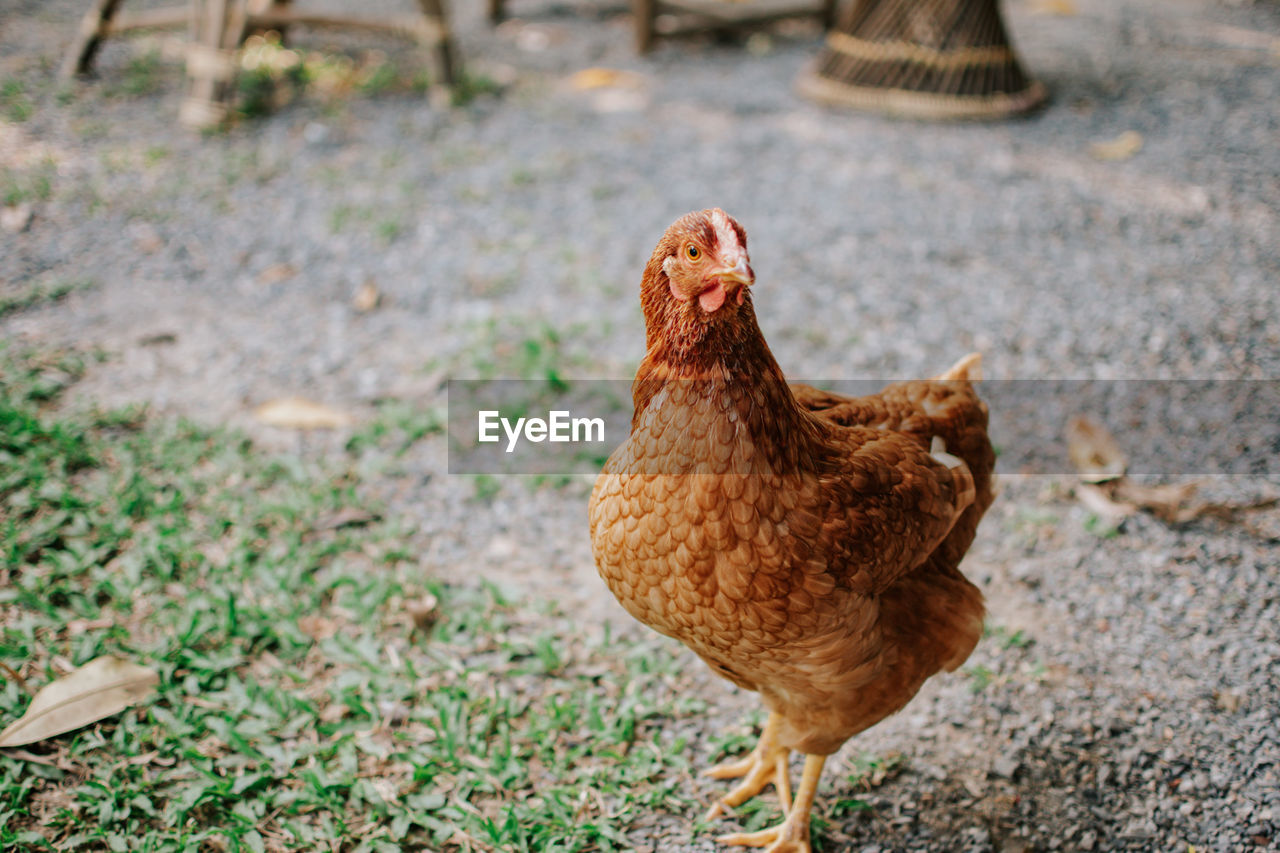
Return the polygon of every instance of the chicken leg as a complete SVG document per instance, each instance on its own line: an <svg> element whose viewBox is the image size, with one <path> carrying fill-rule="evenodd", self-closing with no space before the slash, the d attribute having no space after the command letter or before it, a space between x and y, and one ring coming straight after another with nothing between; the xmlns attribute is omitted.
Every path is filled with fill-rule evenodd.
<svg viewBox="0 0 1280 853"><path fill-rule="evenodd" d="M792 806L787 812L783 824L754 833L739 833L719 837L717 841L722 844L757 847L766 847L766 853L811 853L810 836L810 813L826 757L821 755L806 755L802 779Z"/></svg>
<svg viewBox="0 0 1280 853"><path fill-rule="evenodd" d="M775 785L784 814L790 811L791 796L788 763L790 750L778 743L777 736L780 721L776 713L771 713L756 746L746 758L735 762L728 762L705 770L704 775L719 779L746 778L739 785L712 805L704 819L709 821L717 818L727 810L737 806L758 794L771 783Z"/></svg>

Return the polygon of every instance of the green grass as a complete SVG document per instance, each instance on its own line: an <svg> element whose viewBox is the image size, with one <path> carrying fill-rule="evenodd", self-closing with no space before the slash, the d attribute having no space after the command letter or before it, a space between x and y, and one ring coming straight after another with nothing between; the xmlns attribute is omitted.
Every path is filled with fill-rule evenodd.
<svg viewBox="0 0 1280 853"><path fill-rule="evenodd" d="M32 116L35 110L35 103L28 94L22 82L16 78L10 77L0 83L0 111L10 122L19 123L26 121Z"/></svg>
<svg viewBox="0 0 1280 853"><path fill-rule="evenodd" d="M45 281L38 281L9 293L0 293L0 317L10 313L28 309L61 299L72 293L92 287L93 281L83 280L54 279Z"/></svg>
<svg viewBox="0 0 1280 853"><path fill-rule="evenodd" d="M260 453L240 434L156 417L138 409L71 411L58 403L86 366L80 356L19 353L0 349L0 662L22 678L0 673L0 726L21 715L32 692L72 667L107 652L149 666L161 675L156 697L103 722L14 752L0 749L0 849L179 851L496 849L518 851L630 849L626 833L633 820L655 811L693 811L683 791L687 748L668 721L705 711L681 684L685 665L664 642L618 643L545 606L509 600L493 587L446 585L424 574L396 520L361 497L360 454L370 447L392 452L424 427L418 419L388 415L395 429L365 436L346 458L324 464ZM405 605L431 594L439 600L435 625L419 632Z"/></svg>
<svg viewBox="0 0 1280 853"><path fill-rule="evenodd" d="M108 97L139 98L151 95L160 91L164 85L164 75L174 73L174 69L165 65L158 49L151 49L131 57L123 70L105 89L105 93Z"/></svg>
<svg viewBox="0 0 1280 853"><path fill-rule="evenodd" d="M40 163L20 168L10 168L6 166L0 166L0 203L6 206L15 206L24 202L39 201L47 201L52 198L57 167L55 163L46 159Z"/></svg>

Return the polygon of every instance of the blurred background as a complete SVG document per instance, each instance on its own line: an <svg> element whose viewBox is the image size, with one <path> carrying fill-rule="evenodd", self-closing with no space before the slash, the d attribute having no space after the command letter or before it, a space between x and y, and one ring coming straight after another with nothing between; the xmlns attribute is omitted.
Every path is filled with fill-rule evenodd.
<svg viewBox="0 0 1280 853"><path fill-rule="evenodd" d="M1222 0L1011 0L1000 7L1026 71L1049 89L1045 108L1004 122L923 123L816 105L795 94L796 80L823 50L823 31L813 19L659 41L638 55L633 12L623 1L511 0L496 27L478 2L448 8L460 72L447 103L433 92L429 51L386 35L293 27L285 44L257 37L236 55L236 93L226 126L197 133L178 123L185 86L181 30L135 32L104 41L88 78L63 83L57 74L90 0L3 0L0 12L0 322L10 434L7 509L3 661L31 687L6 678L3 723L17 716L36 687L103 651L129 655L161 670L160 711L143 711L16 757L1 749L0 842L85 850L144 836L159 849L317 849L716 849L692 821L711 788L671 763L645 769L577 742L540 701L597 694L605 719L631 700L632 743L659 742L700 759L735 746L709 733L733 730L752 703L628 621L594 576L584 517L590 479L448 476L442 414L447 378L630 378L644 350L639 274L662 230L686 210L722 206L746 227L758 283L752 292L765 336L787 374L821 381L928 376L977 349L990 379L1275 379L1280 353L1280 6ZM906 711L847 747L823 794L821 849L1266 849L1280 832L1280 748L1274 730L1280 649L1274 477L1201 477L1187 495L1082 497L1075 478L1009 476L965 567L990 597L991 632L963 676L937 681ZM77 423L106 479L75 479L32 423ZM295 7L343 13L414 12L411 2L297 3ZM179 773L184 756L239 790L210 793ZM321 490L261 504L279 485L271 473ZM438 751L455 716L471 760ZM78 549L68 544L109 517L114 532ZM520 746L502 760L487 751L504 730ZM195 629L191 607L224 614L234 618ZM125 507L130 470L151 496ZM294 721L323 735L300 753ZM222 518L221 533L171 519ZM1111 422L1120 449L1146 445ZM250 456L208 457L227 441ZM239 510L197 502L225 492ZM499 715L493 696L527 697ZM331 784L304 777L318 762Z"/></svg>

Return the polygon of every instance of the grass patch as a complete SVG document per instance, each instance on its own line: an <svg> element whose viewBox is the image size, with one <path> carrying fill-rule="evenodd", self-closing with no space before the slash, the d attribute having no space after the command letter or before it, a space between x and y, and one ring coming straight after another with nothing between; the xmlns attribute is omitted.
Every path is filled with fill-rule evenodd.
<svg viewBox="0 0 1280 853"><path fill-rule="evenodd" d="M0 201L6 206L16 206L24 202L47 201L52 197L56 164L49 160L45 160L31 167L19 168L0 167Z"/></svg>
<svg viewBox="0 0 1280 853"><path fill-rule="evenodd" d="M686 744L670 735L667 720L702 711L667 643L616 643L608 636L585 636L573 620L548 607L512 602L492 586L446 586L423 575L397 522L360 498L359 447L337 465L261 454L242 435L180 421L157 420L138 409L69 413L54 404L86 369L80 357L0 352L0 661L34 690L73 667L107 652L151 666L162 676L156 699L91 727L13 752L0 749L0 849L48 850L626 850L630 822L653 811L691 808L680 789ZM0 726L18 717L30 702L19 681L0 674ZM388 414L393 433L363 440L396 446L430 425ZM436 623L420 631L408 605L429 595L438 600Z"/></svg>
<svg viewBox="0 0 1280 853"><path fill-rule="evenodd" d="M22 81L13 77L5 79L0 85L0 110L10 122L19 123L26 121L35 113L35 102L27 93Z"/></svg>
<svg viewBox="0 0 1280 853"><path fill-rule="evenodd" d="M49 281L38 281L27 286L21 287L10 293L0 292L0 317L16 312L59 300L74 292L90 289L94 282L85 280L54 279Z"/></svg>
<svg viewBox="0 0 1280 853"><path fill-rule="evenodd" d="M154 94L163 89L166 69L159 50L152 48L131 57L122 72L105 88L106 97L140 98Z"/></svg>

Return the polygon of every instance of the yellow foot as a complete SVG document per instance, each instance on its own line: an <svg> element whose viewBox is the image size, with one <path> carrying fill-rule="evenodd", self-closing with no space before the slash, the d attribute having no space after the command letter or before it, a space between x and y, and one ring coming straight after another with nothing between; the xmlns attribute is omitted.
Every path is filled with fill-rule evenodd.
<svg viewBox="0 0 1280 853"><path fill-rule="evenodd" d="M814 798L826 756L808 755L806 759L800 786L797 791L793 807L788 810L786 819L779 826L752 833L740 833L723 836L716 840L723 844L766 848L766 853L811 853L809 820Z"/></svg>
<svg viewBox="0 0 1280 853"><path fill-rule="evenodd" d="M772 713L757 745L747 757L741 760L718 765L705 771L704 775L719 779L744 778L742 783L712 805L704 819L708 821L714 820L730 809L757 795L771 783L775 785L784 814L790 809L790 782L788 768L789 750L777 744L776 735L778 720Z"/></svg>
<svg viewBox="0 0 1280 853"><path fill-rule="evenodd" d="M789 820L778 826L752 833L737 833L718 837L717 841L722 844L753 847L766 847L766 853L811 853L807 820L806 814L802 831L800 825L795 825Z"/></svg>

